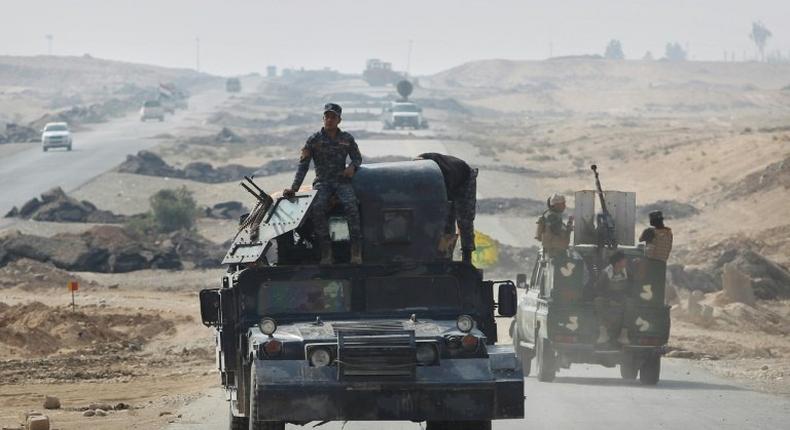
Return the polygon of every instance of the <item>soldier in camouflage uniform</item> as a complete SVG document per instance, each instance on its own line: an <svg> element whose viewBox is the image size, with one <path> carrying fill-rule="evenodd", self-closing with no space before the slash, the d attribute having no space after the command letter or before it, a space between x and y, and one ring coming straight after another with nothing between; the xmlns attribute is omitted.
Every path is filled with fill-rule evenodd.
<svg viewBox="0 0 790 430"><path fill-rule="evenodd" d="M618 348L617 344L629 344L627 332L623 327L624 308L629 286L629 275L627 269L628 260L622 251L618 251L610 256L609 263L600 274L595 285L595 292L596 296L593 301L595 310L599 321L599 336L596 342L598 349Z"/></svg>
<svg viewBox="0 0 790 430"><path fill-rule="evenodd" d="M290 199L300 187L309 169L310 161L314 161L316 174L313 186L317 193L311 206L313 222L321 253L321 264L331 264L333 260L327 213L332 195L336 195L344 210L349 229L352 264L361 264L362 259L360 219L357 200L351 183L351 179L361 164L362 158L357 144L352 135L339 129L338 125L341 121L342 107L333 103L329 103L324 106L323 127L320 131L310 136L302 149L298 168L291 188L284 190L283 195ZM346 159L350 157L350 164L346 164Z"/></svg>
<svg viewBox="0 0 790 430"><path fill-rule="evenodd" d="M573 217L569 215L567 224L563 222L563 214L566 208L565 196L554 193L548 200L548 208L537 221L537 228L535 239L541 241L544 253L548 257L556 257L565 254L570 243L570 236L573 229Z"/></svg>
<svg viewBox="0 0 790 430"><path fill-rule="evenodd" d="M454 234L456 222L460 234L462 257L462 262L471 263L471 257L475 247L474 222L476 211L476 181L478 170L470 167L465 161L453 156L436 153L423 153L418 156L419 159L427 159L436 162L443 174L448 199L452 204L451 220L447 225L449 234Z"/></svg>
<svg viewBox="0 0 790 430"><path fill-rule="evenodd" d="M664 225L664 219L661 211L654 211L649 213L649 220L651 227L644 230L640 236L639 241L646 243L645 250L645 254L648 258L660 260L665 262L667 261L673 245L673 235L672 230Z"/></svg>

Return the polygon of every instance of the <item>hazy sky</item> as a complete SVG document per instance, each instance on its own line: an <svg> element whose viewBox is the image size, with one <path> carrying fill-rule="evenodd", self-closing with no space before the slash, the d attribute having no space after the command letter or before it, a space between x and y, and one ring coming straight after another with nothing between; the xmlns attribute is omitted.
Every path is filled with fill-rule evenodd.
<svg viewBox="0 0 790 430"><path fill-rule="evenodd" d="M601 53L610 38L621 39L627 58L641 58L647 50L660 57L668 40L688 44L693 59L722 60L725 50L735 53L737 59L754 56L754 46L748 37L752 21L761 19L774 34L768 43L768 50L778 50L790 57L790 0L624 0L620 1L594 0L487 0L375 0L276 0L0 0L4 16L0 25L0 54L31 55L47 53L46 33L54 35L53 52L59 55L83 55L178 67L195 67L196 36L200 38L200 69L215 74L237 74L264 70L266 65L315 68L326 66L348 72L362 71L366 58L377 57L393 63L396 69L406 70L410 39L413 43L410 71L415 74L435 73L470 60L490 58L541 59L554 55Z"/></svg>

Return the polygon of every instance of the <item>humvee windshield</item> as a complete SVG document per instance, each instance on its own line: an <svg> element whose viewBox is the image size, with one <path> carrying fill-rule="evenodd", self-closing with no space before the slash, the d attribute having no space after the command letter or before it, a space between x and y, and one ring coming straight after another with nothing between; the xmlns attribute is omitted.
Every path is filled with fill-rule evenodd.
<svg viewBox="0 0 790 430"><path fill-rule="evenodd" d="M68 129L67 125L61 124L52 124L46 126L44 131L50 132L51 131L67 131Z"/></svg>
<svg viewBox="0 0 790 430"><path fill-rule="evenodd" d="M272 281L263 282L258 290L257 307L259 315L367 312L412 312L417 310L428 311L460 311L463 306L462 293L458 280L450 276L420 276L418 277L373 277L355 282L337 279L325 280L316 279L306 280Z"/></svg>
<svg viewBox="0 0 790 430"><path fill-rule="evenodd" d="M419 108L415 105L411 104L398 104L393 106L392 110L395 112L419 112Z"/></svg>
<svg viewBox="0 0 790 430"><path fill-rule="evenodd" d="M292 314L309 313L342 313L351 311L351 282L346 280L302 280L300 281L273 281L262 284L259 290L258 301L258 310L260 314L277 314L288 313Z"/></svg>

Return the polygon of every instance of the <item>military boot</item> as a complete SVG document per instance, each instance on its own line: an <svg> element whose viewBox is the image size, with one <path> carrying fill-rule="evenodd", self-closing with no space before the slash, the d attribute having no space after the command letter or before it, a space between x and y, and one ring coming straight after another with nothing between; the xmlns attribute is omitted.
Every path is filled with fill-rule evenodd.
<svg viewBox="0 0 790 430"><path fill-rule="evenodd" d="M326 241L322 241L319 246L321 255L320 265L331 265L333 262L333 256L331 242Z"/></svg>
<svg viewBox="0 0 790 430"><path fill-rule="evenodd" d="M471 249L466 248L462 249L462 262L470 264L472 264L472 249Z"/></svg>
<svg viewBox="0 0 790 430"><path fill-rule="evenodd" d="M362 264L362 245L358 242L352 242L350 249L350 264Z"/></svg>

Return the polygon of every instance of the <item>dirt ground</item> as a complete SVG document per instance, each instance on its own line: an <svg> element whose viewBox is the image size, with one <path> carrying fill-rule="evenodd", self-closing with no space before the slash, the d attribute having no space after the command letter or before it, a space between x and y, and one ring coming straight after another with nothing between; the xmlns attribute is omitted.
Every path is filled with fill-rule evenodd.
<svg viewBox="0 0 790 430"><path fill-rule="evenodd" d="M710 243L735 237L764 241L766 256L781 264L790 265L790 223L786 220L788 181L749 188L750 174L757 174L790 155L790 122L786 117L790 94L777 90L790 82L781 66L767 70L751 64L715 72L717 65L689 63L675 70L666 64L609 67L597 62L560 67L553 63L487 63L472 63L425 80L413 97L417 100L457 100L465 111L442 108L425 109L433 128L429 133L390 132L403 144L430 146L439 140L482 168L479 190L482 197L519 197L543 201L551 193L593 188L589 164L598 163L605 188L638 191L638 205L668 200L694 205L698 214L666 221L675 230L676 248L672 262L681 263ZM179 271L148 270L124 274L69 273L41 263L21 260L0 269L0 425L13 426L22 412L41 408L45 394L59 397L64 407L48 412L59 429L159 428L180 418L173 413L186 401L217 384L211 331L199 324L198 290L217 285L222 269ZM684 318L682 306L673 311L672 352L714 372L763 391L790 396L790 301L761 301L754 307L733 303L715 307L713 320L704 324ZM380 98L382 92L367 91L357 81L315 84L287 90L264 82L257 91L236 96L222 108L231 115L200 127L209 136L226 126L247 139L242 143L218 144L189 140L197 136L174 136L156 150L169 164L181 167L192 161L258 166L270 160L296 157L304 138L318 122L300 119L315 101L352 91ZM148 196L163 188L188 187L201 207L232 200L250 203L250 197L235 183L210 184L108 171L72 193L114 213L129 215L149 210ZM511 216L502 220L486 214L479 224L481 231L508 237L503 243L532 247L533 221ZM235 220L199 219L196 230L218 244L235 234ZM21 221L12 228L42 235L84 231L89 225ZM267 191L279 191L292 180L290 172L255 179ZM102 417L84 417L84 410L96 403L129 405ZM76 312L72 312L66 280L80 280ZM347 121L343 126L352 131L374 127L376 123ZM608 96L617 82L628 82L612 98ZM391 144L377 136L369 145ZM348 110L355 104L338 100ZM260 118L274 121L261 126Z"/></svg>

